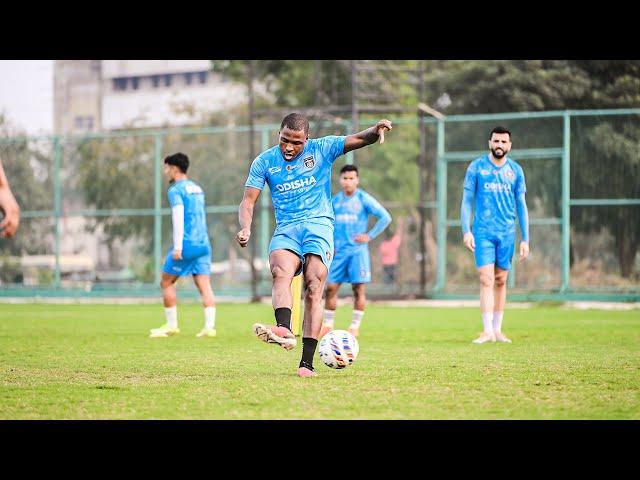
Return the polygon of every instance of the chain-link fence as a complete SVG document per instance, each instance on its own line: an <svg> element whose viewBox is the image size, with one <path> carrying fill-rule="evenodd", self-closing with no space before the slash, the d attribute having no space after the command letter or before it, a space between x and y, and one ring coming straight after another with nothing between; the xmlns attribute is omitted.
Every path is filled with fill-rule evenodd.
<svg viewBox="0 0 640 480"><path fill-rule="evenodd" d="M477 295L477 279L472 254L462 246L459 216L463 177L469 162L487 151L487 135L494 126L503 124L512 131L513 148L510 156L522 166L526 175L532 255L525 263L514 262L514 273L509 277L510 298L603 298L625 300L640 298L640 109L624 110L547 112L451 116L442 121L425 118L422 166L420 159L420 126L417 117L392 119L395 127L382 146L374 145L340 157L334 166L333 193L340 190L337 173L343 164L355 162L360 170L360 187L376 197L393 215L391 227L371 243L372 282L367 291L372 296L399 297L460 297ZM157 296L162 262L171 242L171 220L161 162L166 155L181 150L192 159L188 175L203 186L206 193L209 231L213 244L212 281L217 295L249 296L251 289L251 249L241 249L233 239L238 228L237 213L251 159L248 127L202 128L120 132L81 136L0 139L0 157L23 213L17 237L0 240L0 295L112 296ZM258 294L270 295L271 284L266 250L275 224L267 188L254 215L253 234ZM347 120L311 125L311 136L342 135L369 127L378 119L364 117L356 129ZM393 235L400 235L399 262L391 271L380 262L379 247ZM279 125L256 125L253 149L254 155L276 143ZM188 279L179 281L179 288L187 295L197 295Z"/></svg>

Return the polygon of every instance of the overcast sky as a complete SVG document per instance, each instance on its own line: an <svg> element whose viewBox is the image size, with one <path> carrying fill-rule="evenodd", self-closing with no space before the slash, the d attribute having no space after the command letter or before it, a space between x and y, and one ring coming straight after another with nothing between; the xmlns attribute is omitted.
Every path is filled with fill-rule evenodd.
<svg viewBox="0 0 640 480"><path fill-rule="evenodd" d="M28 134L51 134L53 129L53 60L0 60L0 109L5 115L11 124L22 129Z"/></svg>

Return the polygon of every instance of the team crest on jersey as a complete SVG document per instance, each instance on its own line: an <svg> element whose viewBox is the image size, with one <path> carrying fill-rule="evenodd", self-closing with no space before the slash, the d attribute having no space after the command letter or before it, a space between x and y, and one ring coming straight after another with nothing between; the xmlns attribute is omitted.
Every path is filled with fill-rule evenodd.
<svg viewBox="0 0 640 480"><path fill-rule="evenodd" d="M309 169L313 168L315 165L315 160L313 156L305 157L303 161L306 168L307 167Z"/></svg>
<svg viewBox="0 0 640 480"><path fill-rule="evenodd" d="M512 180L515 178L515 174L514 174L513 170L509 169L506 169L505 172L505 177L510 180Z"/></svg>

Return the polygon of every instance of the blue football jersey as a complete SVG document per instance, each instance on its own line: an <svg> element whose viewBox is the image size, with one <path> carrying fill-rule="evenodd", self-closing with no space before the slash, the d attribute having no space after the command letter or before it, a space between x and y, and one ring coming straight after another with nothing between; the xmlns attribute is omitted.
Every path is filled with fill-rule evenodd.
<svg viewBox="0 0 640 480"><path fill-rule="evenodd" d="M523 169L517 163L508 157L505 163L500 167L495 166L491 161L487 153L471 162L467 169L464 182L464 189L471 191L475 194L475 198L473 222L473 231L477 233L491 233L510 232L515 230L516 210L516 197L527 191Z"/></svg>
<svg viewBox="0 0 640 480"><path fill-rule="evenodd" d="M374 198L366 192L357 188L353 195L349 197L345 195L343 191L336 194L332 197L332 203L335 215L334 232L334 243L336 252L356 248L362 247L366 248L368 244L364 243L359 243L354 240L355 235L368 233L369 214L383 220L383 227L386 227L391 220L389 212Z"/></svg>
<svg viewBox="0 0 640 480"><path fill-rule="evenodd" d="M304 220L327 224L333 224L334 215L331 203L331 169L335 160L344 153L345 136L328 136L320 138L308 140L302 152L290 161L286 161L282 155L279 144L261 153L252 163L245 186L262 190L266 182L270 187L277 228Z"/></svg>
<svg viewBox="0 0 640 480"><path fill-rule="evenodd" d="M203 189L189 178L175 182L168 188L168 198L170 206L184 205L184 241L185 245L204 245L209 243L208 231L206 222L205 201L205 195Z"/></svg>

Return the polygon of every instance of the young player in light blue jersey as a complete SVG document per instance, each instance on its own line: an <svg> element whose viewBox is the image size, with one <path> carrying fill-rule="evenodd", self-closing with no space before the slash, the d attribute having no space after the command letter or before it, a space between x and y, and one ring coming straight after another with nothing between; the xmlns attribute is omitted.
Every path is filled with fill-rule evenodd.
<svg viewBox="0 0 640 480"><path fill-rule="evenodd" d="M464 245L475 254L475 263L479 273L480 287L480 301L483 323L483 332L472 342L478 344L497 341L511 343L510 339L502 332L502 323L507 290L506 283L515 247L516 215L520 226L521 238L519 253L521 262L529 256L529 230L528 212L525 199L526 185L523 169L514 161L506 156L512 145L510 131L503 127L495 127L489 135L489 153L474 160L468 167L465 175L463 196L461 206L461 219ZM473 230L470 225L472 208L474 210L473 219Z"/></svg>
<svg viewBox="0 0 640 480"><path fill-rule="evenodd" d="M337 306L337 294L342 282L351 283L354 296L352 320L348 330L357 338L365 308L365 284L371 282L370 252L367 244L379 235L391 223L391 215L374 197L357 187L359 183L358 168L354 165L345 165L340 172L340 183L343 190L332 197L332 203L335 215L334 235L335 253L328 276L325 303L324 319L320 338L334 328L335 313ZM379 218L374 226L368 231L369 215Z"/></svg>
<svg viewBox="0 0 640 480"><path fill-rule="evenodd" d="M210 282L211 260L211 247L207 229L204 191L200 186L188 178L186 174L189 166L189 158L180 152L164 158L164 174L169 182L168 197L172 215L172 231L173 243L167 254L163 268L161 283L166 319L166 324L159 328L152 329L150 336L154 338L168 337L179 333L177 311L177 299L175 283L179 277L191 274L203 300L205 321L204 327L196 336L202 338L216 337L215 320L216 311L214 294Z"/></svg>
<svg viewBox="0 0 640 480"><path fill-rule="evenodd" d="M331 169L335 160L342 154L373 144L379 139L383 143L385 130L392 130L391 122L385 119L378 121L373 127L349 136L328 136L309 140L309 121L302 114L292 113L283 119L278 136L279 144L259 154L252 163L245 186L244 196L239 208L240 231L235 236L241 247L246 247L250 238L254 207L264 186L268 183L275 212L276 226L269 248L269 261L273 280L272 297L276 326L255 323L252 328L259 338L268 343L275 343L287 350L293 349L297 342L291 330L291 310L293 301L290 287L294 276L303 273L305 294L302 359L297 374L302 377L314 377L313 360L322 323L322 296L334 249L333 241L334 217L331 201Z"/></svg>

